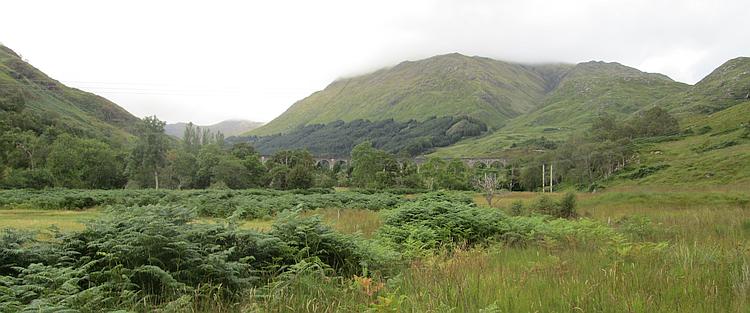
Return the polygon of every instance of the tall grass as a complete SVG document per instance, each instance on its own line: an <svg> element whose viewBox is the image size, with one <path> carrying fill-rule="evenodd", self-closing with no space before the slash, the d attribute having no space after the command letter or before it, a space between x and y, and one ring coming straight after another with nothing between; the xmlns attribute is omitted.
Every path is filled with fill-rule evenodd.
<svg viewBox="0 0 750 313"><path fill-rule="evenodd" d="M252 302L271 312L597 312L750 312L750 210L745 201L747 195L740 192L654 192L636 191L579 196L581 214L605 223L639 244L616 244L598 249L557 244L522 247L494 245L437 254L415 260L396 277L379 281L384 287L371 297L365 294L355 278L344 278L336 282L306 282L305 287L287 291L288 302L273 296ZM504 209L517 200L531 203L536 195L528 193L513 193L503 198L498 206ZM562 194L552 194L553 199Z"/></svg>
<svg viewBox="0 0 750 313"><path fill-rule="evenodd" d="M374 232L380 227L382 223L378 212L368 210L356 209L325 208L306 212L302 215L308 216L313 215L320 215L324 221L340 232L349 234L352 233L360 233L366 238L371 237Z"/></svg>

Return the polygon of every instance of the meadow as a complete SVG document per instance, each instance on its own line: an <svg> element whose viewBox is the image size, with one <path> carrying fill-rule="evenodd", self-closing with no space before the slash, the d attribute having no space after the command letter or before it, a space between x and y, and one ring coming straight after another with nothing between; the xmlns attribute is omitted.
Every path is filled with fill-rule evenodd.
<svg viewBox="0 0 750 313"><path fill-rule="evenodd" d="M574 198L575 216L556 217L569 198L567 194L505 193L488 208L482 196L467 192L438 192L403 195L391 193L321 190L303 193L271 191L148 191L136 196L132 191L79 191L51 190L24 196L24 191L9 191L0 214L0 226L40 231L33 239L8 230L2 238L4 263L14 260L16 269L0 266L0 311L41 311L66 308L84 312L107 310L182 312L746 312L750 311L750 196L741 189L683 190L623 188L600 193L578 193ZM87 207L66 208L65 196L73 204L91 196ZM160 255L165 246L182 252L175 255ZM43 280L39 273L53 273L64 278ZM194 263L196 259L212 265L210 270ZM134 245L121 252L125 237ZM151 254L150 258L139 259L136 252ZM171 241L160 237L168 233L177 239ZM127 281L113 280L115 272ZM117 199L127 194L129 204ZM55 225L60 230L48 231L48 225ZM47 203L43 209L33 203Z"/></svg>

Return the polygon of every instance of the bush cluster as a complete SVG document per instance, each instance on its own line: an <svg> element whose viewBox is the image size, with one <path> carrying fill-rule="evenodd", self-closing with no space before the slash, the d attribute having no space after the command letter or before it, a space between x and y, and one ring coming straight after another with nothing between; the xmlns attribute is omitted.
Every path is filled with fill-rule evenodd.
<svg viewBox="0 0 750 313"><path fill-rule="evenodd" d="M338 208L352 208L376 210L393 207L402 201L402 196L389 193L333 192L329 189L313 189L284 191L264 189L234 190L88 190L46 189L48 190L0 190L0 207L47 209L82 209L97 206L116 206L124 208L132 206L159 205L175 205L196 209L201 216L222 217L232 216L246 218L255 218L271 216L278 212L293 209Z"/></svg>
<svg viewBox="0 0 750 313"><path fill-rule="evenodd" d="M241 296L248 288L262 285L301 262L317 264L328 269L335 275L349 276L362 273L364 267L371 271L388 263L389 255L383 253L371 242L366 243L359 236L340 234L321 222L319 218L304 218L292 215L283 215L267 233L239 229L224 225L190 223L196 217L192 210L166 206L131 207L128 211L113 211L105 217L91 223L84 231L58 235L53 241L37 241L33 234L6 230L0 238L0 312L43 311L99 312L108 308L131 308L142 312L188 298L192 301L231 301ZM200 299L210 294L212 299Z"/></svg>
<svg viewBox="0 0 750 313"><path fill-rule="evenodd" d="M470 193L452 192L435 192L418 195L408 200L388 194L365 195L349 192L304 194L263 190L241 191L151 191L139 196L123 191L116 196L130 198L111 208L100 218L88 224L84 231L54 234L51 240L40 241L35 233L7 230L0 232L0 312L35 311L96 312L122 308L136 311L185 310L215 303L236 303L250 291L273 292L277 287L311 275L326 275L325 279L355 275L389 277L409 259L436 251L496 243L518 246L541 244L548 248L563 245L594 249L620 246L631 237L648 236L646 223L623 221L622 233L601 223L586 219L567 219L538 214L510 216L495 208L475 206ZM318 217L302 217L288 207L301 209L304 205L354 207L391 208L382 211L383 225L372 239L336 232ZM239 206L247 206L254 199L254 206L273 205L279 213L271 229L265 232L239 229L234 223L205 224L193 223L199 212L217 210L234 202ZM570 194L558 202L543 197L529 208L552 210L559 216L574 216L575 196ZM114 191L79 193L98 203L112 201ZM194 203L196 210L163 203ZM14 200L36 198L18 191ZM514 204L513 214L525 211L522 204ZM225 209L237 216L240 209Z"/></svg>
<svg viewBox="0 0 750 313"><path fill-rule="evenodd" d="M534 214L539 214L546 215L558 218L574 218L578 216L577 211L577 205L575 193L569 192L564 195L560 200L556 201L547 195L543 195L537 198L527 206L519 201L513 203L510 208L511 214L515 216Z"/></svg>
<svg viewBox="0 0 750 313"><path fill-rule="evenodd" d="M407 252L423 250L451 248L457 246L470 246L495 242L500 242L511 245L524 245L540 241L588 242L593 243L612 240L620 235L609 227L587 219L577 220L564 219L559 217L575 217L575 195L571 193L556 202L547 197L540 198L530 208L541 213L552 213L547 215L542 214L510 216L496 209L479 207L463 198L461 193L427 193L412 201L401 204L395 209L384 211L384 221L377 235L379 239L396 250ZM521 203L515 203L513 211L524 211Z"/></svg>

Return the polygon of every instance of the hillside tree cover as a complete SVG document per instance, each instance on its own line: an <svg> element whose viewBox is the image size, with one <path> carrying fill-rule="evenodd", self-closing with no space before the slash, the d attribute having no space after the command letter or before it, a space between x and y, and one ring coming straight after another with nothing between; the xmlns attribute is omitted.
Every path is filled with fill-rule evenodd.
<svg viewBox="0 0 750 313"><path fill-rule="evenodd" d="M447 146L465 138L475 137L487 131L487 126L479 120L465 116L451 117L433 117L422 121L412 120L401 122L390 119L376 121L364 120L357 120L346 122L340 120L325 124L315 124L298 127L286 133L266 136L230 137L228 142L249 142L262 154L269 155L281 150L296 149L305 149L318 156L348 156L354 147L362 142L369 141L373 147L401 156L414 156L428 152L435 148Z"/></svg>
<svg viewBox="0 0 750 313"><path fill-rule="evenodd" d="M581 188L594 190L596 181L609 178L616 172L627 167L637 152L633 141L640 138L677 135L680 131L679 123L673 116L661 108L655 107L637 114L624 121L617 120L614 116L607 114L602 114L598 116L587 131L570 136L566 141L557 144L555 148L537 157L524 160L519 179L520 185L526 190L535 190L541 187L541 170L542 164L553 165L554 171L553 183L570 183Z"/></svg>
<svg viewBox="0 0 750 313"><path fill-rule="evenodd" d="M92 136L79 129L60 124L54 114L42 114L27 107L27 96L23 91L10 88L0 88L0 153L0 188L33 188L56 187L83 188L118 188L123 186L126 180L123 172L124 166L123 149L103 137Z"/></svg>

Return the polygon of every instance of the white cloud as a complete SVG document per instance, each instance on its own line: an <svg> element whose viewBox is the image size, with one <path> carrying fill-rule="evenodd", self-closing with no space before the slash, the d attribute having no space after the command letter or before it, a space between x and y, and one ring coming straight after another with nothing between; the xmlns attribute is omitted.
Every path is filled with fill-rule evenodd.
<svg viewBox="0 0 750 313"><path fill-rule="evenodd" d="M747 54L750 49L750 22L741 14L747 10L744 1L646 0L620 1L543 1L539 0L483 1L425 1L248 1L45 1L31 0L6 3L0 25L0 41L22 54L33 64L57 79L107 97L139 116L154 114L169 121L191 120L200 123L212 123L223 119L240 118L267 121L278 115L296 101L325 86L336 78L370 71L408 59L412 60L452 52L523 62L580 62L594 59L620 62L647 71L664 73L679 81L694 83L729 58Z"/></svg>

